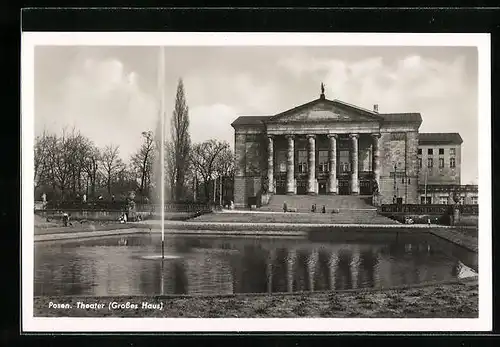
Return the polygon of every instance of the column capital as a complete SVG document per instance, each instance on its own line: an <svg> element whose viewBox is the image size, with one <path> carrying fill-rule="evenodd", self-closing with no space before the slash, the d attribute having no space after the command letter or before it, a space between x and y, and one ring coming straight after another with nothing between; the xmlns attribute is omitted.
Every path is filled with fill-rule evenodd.
<svg viewBox="0 0 500 347"><path fill-rule="evenodd" d="M287 139L294 139L295 137L295 135L293 134L286 134L285 137Z"/></svg>
<svg viewBox="0 0 500 347"><path fill-rule="evenodd" d="M356 139L359 138L359 134L355 133L351 133L350 135L349 133L349 137L352 139Z"/></svg>
<svg viewBox="0 0 500 347"><path fill-rule="evenodd" d="M379 133L373 133L369 134L374 138L377 139L381 137L381 134Z"/></svg>
<svg viewBox="0 0 500 347"><path fill-rule="evenodd" d="M274 139L275 135L271 134L266 134L266 137L269 139Z"/></svg>
<svg viewBox="0 0 500 347"><path fill-rule="evenodd" d="M327 134L327 137L331 139L332 138L333 138L337 139L338 137L338 135L336 134L331 133Z"/></svg>
<svg viewBox="0 0 500 347"><path fill-rule="evenodd" d="M316 135L314 134L307 134L306 137L308 139L312 138L316 138Z"/></svg>

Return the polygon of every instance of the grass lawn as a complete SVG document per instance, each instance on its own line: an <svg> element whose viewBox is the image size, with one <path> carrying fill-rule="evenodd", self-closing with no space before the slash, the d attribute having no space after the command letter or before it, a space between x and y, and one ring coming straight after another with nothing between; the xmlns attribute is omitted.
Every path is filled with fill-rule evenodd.
<svg viewBox="0 0 500 347"><path fill-rule="evenodd" d="M389 290L370 290L264 295L245 295L218 297L156 297L134 296L112 297L38 297L34 299L34 315L40 317L173 317L212 318L273 318L304 317L345 318L349 317L370 318L478 318L478 285L476 279L458 282ZM138 304L139 309L123 309L109 310L109 303L113 301L124 304L128 302ZM103 309L77 309L77 301L90 304L96 302L103 303ZM162 309L140 309L143 302L161 304ZM49 302L71 305L69 309L49 308Z"/></svg>

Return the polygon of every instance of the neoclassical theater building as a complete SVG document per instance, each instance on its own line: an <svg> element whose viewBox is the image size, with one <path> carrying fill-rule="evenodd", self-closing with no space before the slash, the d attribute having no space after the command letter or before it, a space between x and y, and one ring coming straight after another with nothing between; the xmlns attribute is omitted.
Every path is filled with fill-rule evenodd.
<svg viewBox="0 0 500 347"><path fill-rule="evenodd" d="M379 204L392 203L396 200L405 203L440 203L432 200L433 186L446 187L438 190L445 192L447 186L460 186L461 138L458 133L418 133L422 120L420 113L379 113L377 104L372 111L337 100L327 100L322 87L320 98L277 114L268 116L240 116L232 123L235 133L235 157L234 200L235 206L244 207L263 193L295 195L307 194L342 195L371 195L377 192ZM442 198L437 195L434 200Z"/></svg>

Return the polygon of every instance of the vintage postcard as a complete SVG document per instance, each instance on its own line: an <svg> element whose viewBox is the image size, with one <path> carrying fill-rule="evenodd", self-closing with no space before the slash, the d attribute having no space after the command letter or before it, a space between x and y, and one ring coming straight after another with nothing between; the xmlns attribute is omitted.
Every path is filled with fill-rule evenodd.
<svg viewBox="0 0 500 347"><path fill-rule="evenodd" d="M327 331L484 331L492 328L490 37L486 34L127 33L22 33L22 329L26 332L148 332Z"/></svg>

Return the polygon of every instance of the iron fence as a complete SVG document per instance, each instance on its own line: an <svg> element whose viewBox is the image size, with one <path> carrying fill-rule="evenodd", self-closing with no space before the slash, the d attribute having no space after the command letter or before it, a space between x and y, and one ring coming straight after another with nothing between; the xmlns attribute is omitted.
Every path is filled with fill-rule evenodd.
<svg viewBox="0 0 500 347"><path fill-rule="evenodd" d="M437 215L441 215L451 213L455 205L435 204L383 204L380 208L380 213L401 213L421 215L422 214ZM461 213L461 214L466 215L478 215L478 205L456 205Z"/></svg>

